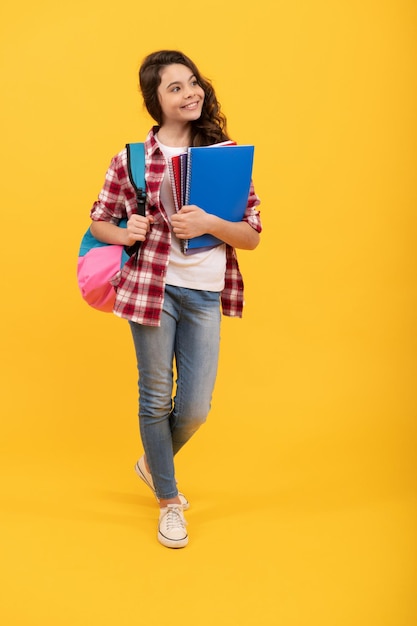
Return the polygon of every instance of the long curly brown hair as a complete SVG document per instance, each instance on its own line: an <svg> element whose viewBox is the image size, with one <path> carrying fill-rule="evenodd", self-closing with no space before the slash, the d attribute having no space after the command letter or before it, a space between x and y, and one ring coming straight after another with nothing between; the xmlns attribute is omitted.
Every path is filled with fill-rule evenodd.
<svg viewBox="0 0 417 626"><path fill-rule="evenodd" d="M175 64L182 64L189 68L193 73L205 94L201 117L191 123L191 140L193 146L203 146L221 142L228 139L226 117L222 112L213 87L210 81L202 76L196 66L191 59L181 52L173 50L161 50L148 55L143 61L139 71L139 82L146 109L158 125L162 125L163 117L157 91L161 81L161 70L168 65Z"/></svg>

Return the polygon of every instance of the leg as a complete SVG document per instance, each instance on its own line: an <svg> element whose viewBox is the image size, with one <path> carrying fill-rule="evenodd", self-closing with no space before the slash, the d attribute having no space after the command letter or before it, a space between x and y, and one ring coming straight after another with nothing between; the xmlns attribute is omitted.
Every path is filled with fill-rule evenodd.
<svg viewBox="0 0 417 626"><path fill-rule="evenodd" d="M182 289L181 316L178 323L175 344L175 354L177 370L177 386L173 409L170 420L172 435L173 452L174 456L206 420L210 407L213 390L217 373L220 337L220 316L219 293L186 289Z"/></svg>
<svg viewBox="0 0 417 626"><path fill-rule="evenodd" d="M170 416L172 409L173 366L175 337L177 323L170 299L166 298L160 327L152 327L141 325L131 322L130 325L135 345L139 376L139 421L141 437L150 471L153 479L157 495L160 500L172 499L178 496L174 473L172 438L170 426Z"/></svg>

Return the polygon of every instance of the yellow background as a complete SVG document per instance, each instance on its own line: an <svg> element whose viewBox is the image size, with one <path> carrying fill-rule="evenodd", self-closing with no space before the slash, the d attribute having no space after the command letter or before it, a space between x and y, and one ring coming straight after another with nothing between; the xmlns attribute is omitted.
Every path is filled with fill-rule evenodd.
<svg viewBox="0 0 417 626"><path fill-rule="evenodd" d="M412 626L417 623L415 595L416 293L416 4L411 0L336 0L169 2L74 0L70 2L14 2L1 9L2 95L1 136L2 317L1 418L0 619L6 626L116 626L139 624L250 624L294 626ZM151 124L138 97L136 70L145 54L163 47L181 48L212 79L236 141L256 144L255 184L262 201L264 232L259 249L239 254L246 281L246 311L243 321L224 319L219 379L209 421L178 459L179 484L192 502L189 520L190 546L181 552L164 549L156 541L156 505L131 471L140 448L136 415L136 371L128 328L123 321L91 311L78 295L75 272L79 241L111 157L129 141L142 141Z"/></svg>

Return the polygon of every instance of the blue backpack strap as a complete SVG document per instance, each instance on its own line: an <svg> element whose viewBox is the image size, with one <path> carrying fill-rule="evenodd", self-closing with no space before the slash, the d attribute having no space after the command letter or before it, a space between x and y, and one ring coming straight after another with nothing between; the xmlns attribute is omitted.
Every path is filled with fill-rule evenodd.
<svg viewBox="0 0 417 626"><path fill-rule="evenodd" d="M146 186L145 179L145 158L144 143L131 143L126 145L127 153L129 179L135 189L137 202L137 213L145 217Z"/></svg>

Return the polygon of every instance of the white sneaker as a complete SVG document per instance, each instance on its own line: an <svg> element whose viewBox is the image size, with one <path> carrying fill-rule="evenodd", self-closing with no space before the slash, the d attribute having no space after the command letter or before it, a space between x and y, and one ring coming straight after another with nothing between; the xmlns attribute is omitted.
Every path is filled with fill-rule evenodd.
<svg viewBox="0 0 417 626"><path fill-rule="evenodd" d="M152 491L157 501L159 502L155 489L153 482L152 475L147 471L144 456L144 454L137 462L135 466L135 470L137 474L145 483ZM182 505L184 511L189 509L190 505L187 499L183 493L179 492L178 495Z"/></svg>
<svg viewBox="0 0 417 626"><path fill-rule="evenodd" d="M177 504L168 504L167 507L160 508L160 513L158 529L158 541L163 545L170 548L180 548L185 547L188 543L188 535L186 529L186 522L183 513L182 505Z"/></svg>

